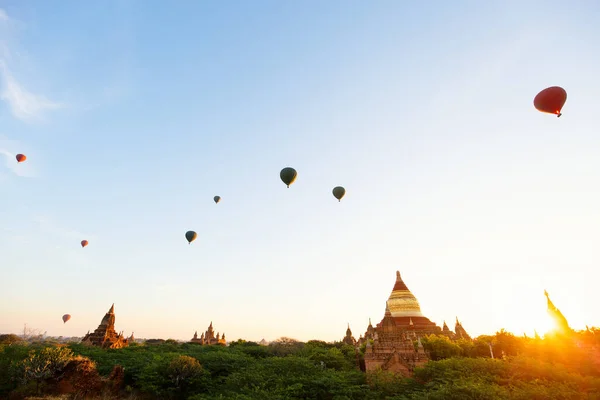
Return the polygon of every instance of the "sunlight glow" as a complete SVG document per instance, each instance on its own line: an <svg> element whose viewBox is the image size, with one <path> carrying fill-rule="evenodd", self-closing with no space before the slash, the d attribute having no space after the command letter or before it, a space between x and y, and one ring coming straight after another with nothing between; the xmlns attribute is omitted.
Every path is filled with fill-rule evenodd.
<svg viewBox="0 0 600 400"><path fill-rule="evenodd" d="M542 336L550 332L556 328L556 325L549 315L544 315L536 324L536 330L539 335Z"/></svg>

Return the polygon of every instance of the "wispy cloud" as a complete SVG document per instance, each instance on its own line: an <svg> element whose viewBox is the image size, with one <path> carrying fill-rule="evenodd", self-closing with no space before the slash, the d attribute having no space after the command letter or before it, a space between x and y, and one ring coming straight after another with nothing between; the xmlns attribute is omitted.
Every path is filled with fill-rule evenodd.
<svg viewBox="0 0 600 400"><path fill-rule="evenodd" d="M2 88L0 94L0 99L7 103L12 114L17 118L26 122L32 122L39 121L46 111L58 109L64 106L60 103L54 102L42 95L33 93L27 89L22 83L17 80L9 68L8 63L10 56L10 51L9 46L2 39L2 50L0 54L0 77L2 81ZM10 22L10 18L4 10L0 8L0 24L5 25Z"/></svg>
<svg viewBox="0 0 600 400"><path fill-rule="evenodd" d="M17 118L26 122L31 122L38 121L45 111L62 108L64 105L49 100L44 96L35 94L29 91L16 80L7 67L5 62L0 61L0 74L2 78L3 87L0 98L7 103L13 115Z"/></svg>

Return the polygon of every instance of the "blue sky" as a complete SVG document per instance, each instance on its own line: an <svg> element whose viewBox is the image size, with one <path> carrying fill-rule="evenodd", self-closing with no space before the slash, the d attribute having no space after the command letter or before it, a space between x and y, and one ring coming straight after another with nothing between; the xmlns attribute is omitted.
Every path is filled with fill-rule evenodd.
<svg viewBox="0 0 600 400"><path fill-rule="evenodd" d="M504 328L521 334L546 327L544 287L575 328L600 324L597 312L600 251L600 139L597 122L600 57L598 50L600 7L595 1L561 2L556 1L438 2L432 7L396 1L227 1L211 2L105 1L102 5L76 1L3 1L0 17L1 68L0 151L0 332L18 332L24 323L53 335L79 336L94 328L114 301L119 329L137 336L187 339L212 323L230 339L271 340L281 336L340 340L348 322L357 336L365 331L369 318L380 321L398 269L420 302L423 313L439 325L458 316L467 330L476 335ZM538 91L557 84L565 88L569 96L560 119L535 111L532 102ZM278 173L288 165L298 169L298 180L287 190ZM330 190L340 184L348 190L340 204ZM192 228L199 238L189 247L183 235ZM29 156L24 164L13 162L16 152ZM74 316L66 325L60 319L65 312ZM82 238L91 244L81 249Z"/></svg>

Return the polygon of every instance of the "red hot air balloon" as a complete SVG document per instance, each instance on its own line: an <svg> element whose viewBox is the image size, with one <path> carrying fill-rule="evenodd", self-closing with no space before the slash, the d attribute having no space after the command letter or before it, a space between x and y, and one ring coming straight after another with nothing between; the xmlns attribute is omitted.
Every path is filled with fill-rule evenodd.
<svg viewBox="0 0 600 400"><path fill-rule="evenodd" d="M71 315L69 314L64 314L62 318L64 323L65 323L69 320L71 319Z"/></svg>
<svg viewBox="0 0 600 400"><path fill-rule="evenodd" d="M86 247L88 245L88 241L86 240L82 240L81 242L81 246L84 247Z"/></svg>
<svg viewBox="0 0 600 400"><path fill-rule="evenodd" d="M28 158L25 155L21 154L17 154L16 157L17 162L21 163L22 162L26 160Z"/></svg>
<svg viewBox="0 0 600 400"><path fill-rule="evenodd" d="M559 117L562 115L561 110L565 103L567 98L567 93L562 87L554 86L545 89L538 93L534 99L534 107L539 111L546 113L555 114Z"/></svg>

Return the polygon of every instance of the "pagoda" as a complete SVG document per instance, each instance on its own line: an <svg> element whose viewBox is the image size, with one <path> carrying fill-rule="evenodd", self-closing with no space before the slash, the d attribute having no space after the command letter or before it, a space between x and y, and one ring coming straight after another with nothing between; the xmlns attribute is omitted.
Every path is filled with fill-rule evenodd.
<svg viewBox="0 0 600 400"><path fill-rule="evenodd" d="M454 332L450 330L448 326L444 320L442 330L442 335L446 336L452 340L464 339L467 340L473 340L463 327L459 321L457 316L456 320Z"/></svg>
<svg viewBox="0 0 600 400"><path fill-rule="evenodd" d="M348 325L348 329L347 327L346 335L342 341L344 343L348 345L355 346L357 342L356 341L352 334L349 324Z"/></svg>
<svg viewBox="0 0 600 400"><path fill-rule="evenodd" d="M212 322L212 320L207 330L198 337L196 330L193 337L190 341L190 343L194 343L202 345L226 345L225 332L221 336L218 331L215 338Z"/></svg>
<svg viewBox="0 0 600 400"><path fill-rule="evenodd" d="M457 318L454 332L449 329L448 325L444 322L442 329L422 313L418 301L408 288L402 279L399 271L397 271L395 283L386 303L384 318L374 328L370 319L366 332L355 342L349 326L343 341L350 345L353 341L358 348L365 344L365 353L364 358L366 371L382 369L408 376L417 367L426 363L429 359L421 343L421 338L430 335L443 335L453 340L463 339L472 340Z"/></svg>
<svg viewBox="0 0 600 400"><path fill-rule="evenodd" d="M562 335L566 335L572 332L567 320L561 312L553 303L550 299L548 292L544 289L544 294L547 300L547 312L550 317L554 323L554 328L552 333Z"/></svg>
<svg viewBox="0 0 600 400"><path fill-rule="evenodd" d="M403 329L411 331L421 335L434 334L441 333L441 329L437 325L422 314L418 300L411 292L403 281L399 271L397 271L395 284L389 297L386 304L397 327Z"/></svg>
<svg viewBox="0 0 600 400"><path fill-rule="evenodd" d="M411 376L415 368L423 365L430 360L420 340L420 337L416 337L417 343L417 349L413 341L416 335L414 331L410 331L403 329L396 323L396 318L387 307L384 318L374 331L372 342L367 340L364 354L365 370L368 372L380 369L406 376Z"/></svg>
<svg viewBox="0 0 600 400"><path fill-rule="evenodd" d="M88 332L82 340L82 343L99 347L115 349L126 347L129 345L129 340L123 336L122 332L117 333L114 326L115 322L114 303L107 313L106 313L97 329L92 333Z"/></svg>

